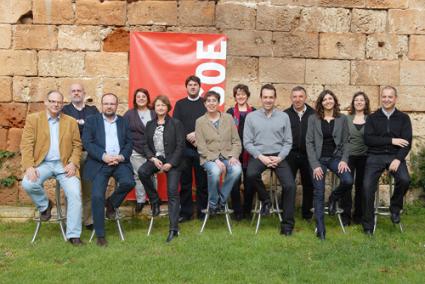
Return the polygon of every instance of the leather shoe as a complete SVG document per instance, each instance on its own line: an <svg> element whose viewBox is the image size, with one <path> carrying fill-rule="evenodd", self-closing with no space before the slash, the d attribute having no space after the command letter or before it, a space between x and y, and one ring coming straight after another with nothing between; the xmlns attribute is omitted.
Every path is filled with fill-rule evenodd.
<svg viewBox="0 0 425 284"><path fill-rule="evenodd" d="M184 216L180 216L178 220L179 223L183 223L191 220L191 218L189 217Z"/></svg>
<svg viewBox="0 0 425 284"><path fill-rule="evenodd" d="M87 224L89 225L85 225L85 228L90 231L92 231L94 229L94 225L92 224Z"/></svg>
<svg viewBox="0 0 425 284"><path fill-rule="evenodd" d="M160 213L160 205L157 201L157 203L153 203L151 204L152 216L155 217L159 215Z"/></svg>
<svg viewBox="0 0 425 284"><path fill-rule="evenodd" d="M318 238L322 241L326 240L325 239L325 235L327 234L323 231L322 232L318 231L316 234L317 238Z"/></svg>
<svg viewBox="0 0 425 284"><path fill-rule="evenodd" d="M136 203L135 212L138 213L142 212L142 211L144 207L145 203L140 203L138 202Z"/></svg>
<svg viewBox="0 0 425 284"><path fill-rule="evenodd" d="M328 211L329 215L333 216L334 215L336 214L337 208L337 200L331 195L329 198L328 207Z"/></svg>
<svg viewBox="0 0 425 284"><path fill-rule="evenodd" d="M365 235L372 237L373 235L373 230L365 229L364 232Z"/></svg>
<svg viewBox="0 0 425 284"><path fill-rule="evenodd" d="M74 246L80 246L84 244L81 240L80 238L70 238L68 241Z"/></svg>
<svg viewBox="0 0 425 284"><path fill-rule="evenodd" d="M174 237L178 237L179 234L178 231L170 230L166 240L167 243L171 242Z"/></svg>
<svg viewBox="0 0 425 284"><path fill-rule="evenodd" d="M40 212L40 220L43 221L48 221L50 220L52 216L51 211L53 206L53 202L50 200L48 200L48 205L47 209L42 212Z"/></svg>
<svg viewBox="0 0 425 284"><path fill-rule="evenodd" d="M105 203L106 211L106 216L108 219L115 220L116 217L116 213L114 208L109 198L108 198Z"/></svg>
<svg viewBox="0 0 425 284"><path fill-rule="evenodd" d="M391 212L391 213L390 217L393 224L399 224L400 222L400 213L398 212Z"/></svg>
<svg viewBox="0 0 425 284"><path fill-rule="evenodd" d="M107 247L108 243L106 239L103 237L98 237L97 240L97 245L103 247Z"/></svg>
<svg viewBox="0 0 425 284"><path fill-rule="evenodd" d="M270 209L271 205L270 202L263 202L262 207L260 212L261 216L269 216L270 214Z"/></svg>

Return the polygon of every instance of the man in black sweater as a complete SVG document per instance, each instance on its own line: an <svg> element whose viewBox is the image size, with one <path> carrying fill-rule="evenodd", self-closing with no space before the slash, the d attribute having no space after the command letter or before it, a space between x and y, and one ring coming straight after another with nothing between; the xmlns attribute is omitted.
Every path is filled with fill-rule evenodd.
<svg viewBox="0 0 425 284"><path fill-rule="evenodd" d="M201 80L196 76L192 75L187 78L185 82L187 93L187 97L176 102L174 109L173 117L177 119L183 123L186 140L186 145L184 153L183 169L180 180L181 189L180 192L180 202L181 206L179 222L184 222L190 220L193 214L192 191L192 168L195 173L196 191L197 217L203 218L202 210L207 207L208 190L207 189L207 178L206 173L200 164L199 155L196 148L195 125L196 119L205 114L206 110L203 100L200 95Z"/></svg>
<svg viewBox="0 0 425 284"><path fill-rule="evenodd" d="M292 105L287 109L285 111L288 115L290 119L292 134L292 148L289 154L286 158L291 169L295 179L298 170L300 171L302 187L303 187L302 208L302 218L308 221L312 219L313 195L313 188L311 170L307 157L306 148L306 135L309 116L316 112L306 103L307 96L306 91L302 86L295 86L291 92L291 99Z"/></svg>
<svg viewBox="0 0 425 284"><path fill-rule="evenodd" d="M80 136L82 137L83 128L87 117L98 113L96 106L85 105L85 92L84 87L80 84L75 83L70 86L69 92L71 103L64 106L62 112L76 119L79 128ZM82 179L81 186L82 184L83 220L84 224L87 229L92 230L93 228L93 221L91 211L91 183ZM85 161L87 157L87 152L83 149L80 162L80 171L81 175L83 174L84 166Z"/></svg>
<svg viewBox="0 0 425 284"><path fill-rule="evenodd" d="M400 212L403 207L403 198L409 187L410 179L405 159L411 148L412 136L412 127L410 119L408 115L396 109L395 106L397 99L397 90L391 86L386 86L381 91L381 108L374 113L367 117L364 136L365 143L368 147L368 159L367 159L364 179L363 208L363 225L364 233L368 235L372 235L374 226L374 202L379 178L384 170L388 169L390 173L395 179L395 187L390 203L390 213L391 221L395 224L400 223Z"/></svg>

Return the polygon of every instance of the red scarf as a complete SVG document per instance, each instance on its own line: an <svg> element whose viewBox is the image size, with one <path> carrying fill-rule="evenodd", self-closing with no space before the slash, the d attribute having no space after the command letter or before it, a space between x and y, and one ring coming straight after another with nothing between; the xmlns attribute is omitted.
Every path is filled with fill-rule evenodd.
<svg viewBox="0 0 425 284"><path fill-rule="evenodd" d="M233 114L235 124L239 131L240 116L240 112L238 106L238 105L236 102L234 109L234 116ZM243 148L242 157L242 164L243 168L247 168L248 163L250 154L244 149ZM250 112L252 112L252 107L247 104L247 114Z"/></svg>

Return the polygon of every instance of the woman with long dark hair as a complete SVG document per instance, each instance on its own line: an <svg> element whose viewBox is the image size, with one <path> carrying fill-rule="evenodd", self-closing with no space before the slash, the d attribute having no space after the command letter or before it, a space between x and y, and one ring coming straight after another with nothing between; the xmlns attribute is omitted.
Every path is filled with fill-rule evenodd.
<svg viewBox="0 0 425 284"><path fill-rule="evenodd" d="M328 169L338 176L340 183L331 193L329 197L329 214L332 215L336 213L337 202L343 197L345 193L351 189L353 181L348 164L349 149L348 144L349 135L347 117L340 113L339 103L337 98L333 92L329 90L324 90L320 94L316 102L316 115L309 116L308 127L306 137L306 145L307 153L313 176L314 198L314 210L316 221L317 237L324 241L326 233L324 221L324 204L325 182L326 173Z"/></svg>
<svg viewBox="0 0 425 284"><path fill-rule="evenodd" d="M349 159L348 164L354 179L355 186L354 209L353 216L352 213L352 191L347 191L346 195L342 198L341 206L344 210L342 217L343 225L350 225L352 219L355 224L361 224L362 214L362 199L364 173L367 157L367 147L364 141L364 128L367 116L370 114L370 102L368 96L363 92L359 91L354 94L351 103L350 112L348 116L347 115L350 136L349 141Z"/></svg>
<svg viewBox="0 0 425 284"><path fill-rule="evenodd" d="M135 189L136 197L136 206L135 210L137 214L142 211L146 201L146 194L143 185L138 177L137 171L146 161L145 155L143 151L142 141L144 136L146 124L156 116L154 111L150 109L150 95L147 89L141 88L135 90L133 97L133 108L128 110L124 115L124 118L127 119L132 136L133 142L133 151L130 159L134 172L134 176L136 183Z"/></svg>

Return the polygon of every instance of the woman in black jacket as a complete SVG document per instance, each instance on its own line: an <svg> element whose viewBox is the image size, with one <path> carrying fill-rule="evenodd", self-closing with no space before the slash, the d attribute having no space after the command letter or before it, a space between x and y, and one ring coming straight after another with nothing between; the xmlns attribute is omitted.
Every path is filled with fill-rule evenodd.
<svg viewBox="0 0 425 284"><path fill-rule="evenodd" d="M168 97L161 95L155 98L153 104L156 115L156 119L151 120L147 123L143 140L143 149L148 161L138 169L139 177L143 184L150 200L153 216L158 216L160 213L160 199L152 181L152 176L159 171L166 173L167 178L168 209L170 224L169 234L166 241L169 242L178 235L179 203L178 183L181 173L180 165L185 144L185 139L183 126L181 122L169 116L168 113L171 109L171 105Z"/></svg>

